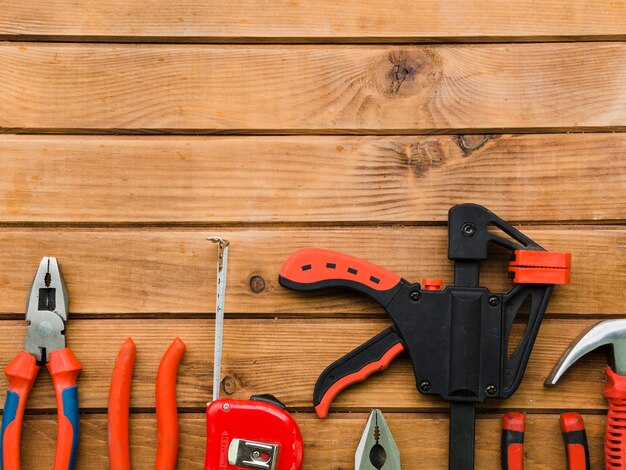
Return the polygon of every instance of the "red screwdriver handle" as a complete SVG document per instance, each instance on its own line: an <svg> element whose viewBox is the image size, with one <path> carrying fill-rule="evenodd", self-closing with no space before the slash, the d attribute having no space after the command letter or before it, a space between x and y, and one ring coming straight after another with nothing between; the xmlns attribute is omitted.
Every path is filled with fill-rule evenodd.
<svg viewBox="0 0 626 470"><path fill-rule="evenodd" d="M47 367L50 373L55 390L58 414L56 451L53 470L72 470L75 464L79 440L79 411L77 379L82 367L69 348L64 348L50 352Z"/></svg>
<svg viewBox="0 0 626 470"><path fill-rule="evenodd" d="M21 352L5 367L5 373L8 379L8 387L6 400L3 413L2 421L0 447L2 462L1 469L6 470L20 470L20 446L22 423L28 396L40 369L37 365L35 357L26 352Z"/></svg>
<svg viewBox="0 0 626 470"><path fill-rule="evenodd" d="M622 376L615 373L609 366L605 370L608 379L603 393L609 402L605 439L605 467L607 470L614 469L622 469L626 468L626 428L623 423L626 423L626 376Z"/></svg>

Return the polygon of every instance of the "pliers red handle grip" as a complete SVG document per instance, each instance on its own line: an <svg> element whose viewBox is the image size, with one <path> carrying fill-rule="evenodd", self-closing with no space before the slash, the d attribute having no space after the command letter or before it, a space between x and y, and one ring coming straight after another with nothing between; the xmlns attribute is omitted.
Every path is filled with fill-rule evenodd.
<svg viewBox="0 0 626 470"><path fill-rule="evenodd" d="M587 438L582 417L578 413L571 412L560 415L560 424L566 451L567 470L590 470L590 464ZM503 470L523 470L525 417L522 413L511 412L504 415L502 426L501 454Z"/></svg>
<svg viewBox="0 0 626 470"><path fill-rule="evenodd" d="M25 351L19 353L4 370L9 381L0 434L1 470L20 470L20 444L22 423L28 397L42 364L45 364L51 375L56 397L58 416L57 444L53 470L70 470L74 468L79 439L79 413L77 379L82 367L69 348L65 347L64 325L67 318L67 297L65 287L55 258L44 257L36 274L29 296L26 318L29 322L25 343Z"/></svg>

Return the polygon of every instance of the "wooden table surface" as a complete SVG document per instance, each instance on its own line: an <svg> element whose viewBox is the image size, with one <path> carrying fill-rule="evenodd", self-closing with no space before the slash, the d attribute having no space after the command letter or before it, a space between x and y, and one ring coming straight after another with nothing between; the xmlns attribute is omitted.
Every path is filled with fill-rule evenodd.
<svg viewBox="0 0 626 470"><path fill-rule="evenodd" d="M0 364L6 364L23 346L25 296L41 255L58 256L69 288L71 318L66 338L85 368L79 379L82 434L77 468L81 470L107 468L106 409L112 366L123 339L132 335L138 347L131 402L132 459L135 470L153 468L156 449L154 390L159 359L176 334L188 345L178 378L181 435L179 469L203 469L205 441L204 408L211 394L216 247L204 239L215 234L232 240L226 310L223 395L235 398L271 391L292 409L306 439L305 470L353 469L353 455L370 408L382 407L401 451L403 468L447 468L448 420L446 403L417 393L409 362L405 359L338 396L327 421L316 419L311 405L312 386L323 367L391 324L376 305L364 297L345 293L302 295L281 289L276 280L283 261L299 247L316 246L344 251L382 265L410 280L439 276L451 284L451 264L446 257L446 213L454 203L479 202L516 225L549 250L573 252L572 284L556 289L521 386L512 399L481 404L477 419L477 470L499 469L500 419L507 410L527 412L526 469L541 470L566 468L557 415L565 410L578 410L586 420L593 468L602 468L605 403L602 396L604 355L599 351L581 359L554 389L544 389L543 380L570 340L593 322L626 314L626 1L348 0L221 1L211 0L4 0L0 9L0 203ZM55 406L49 376L43 372L31 394L24 426L22 457L24 469L50 469L56 436ZM484 284L494 289L508 289L503 259L485 264Z"/></svg>

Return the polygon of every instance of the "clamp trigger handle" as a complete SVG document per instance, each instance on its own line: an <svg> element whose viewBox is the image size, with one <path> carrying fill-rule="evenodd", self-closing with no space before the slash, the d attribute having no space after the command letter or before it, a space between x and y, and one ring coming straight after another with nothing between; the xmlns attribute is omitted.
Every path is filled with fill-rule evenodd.
<svg viewBox="0 0 626 470"><path fill-rule="evenodd" d="M353 384L363 381L372 374L385 370L396 357L405 350L401 340L394 327L390 327L343 357L333 363L324 370L317 380L314 390L313 400L317 416L323 419L327 417L330 406L335 397L343 390Z"/></svg>

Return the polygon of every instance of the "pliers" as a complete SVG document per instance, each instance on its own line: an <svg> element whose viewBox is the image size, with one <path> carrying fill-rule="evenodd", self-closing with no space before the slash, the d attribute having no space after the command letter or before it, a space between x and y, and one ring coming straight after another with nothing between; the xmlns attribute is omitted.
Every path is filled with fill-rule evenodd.
<svg viewBox="0 0 626 470"><path fill-rule="evenodd" d="M53 470L72 470L74 467L79 438L79 408L76 381L82 367L69 348L65 348L65 323L68 317L68 295L56 258L52 257L43 257L28 293L26 316L27 326L23 352L19 353L5 368L5 373L8 379L8 387L2 420L0 446L2 458L0 470L20 470L20 442L22 422L28 396L42 365L46 365L50 373L56 394L58 414L57 444Z"/></svg>
<svg viewBox="0 0 626 470"><path fill-rule="evenodd" d="M355 470L400 470L400 456L399 451L388 426L380 410L374 409L370 414L365 428L355 454Z"/></svg>

